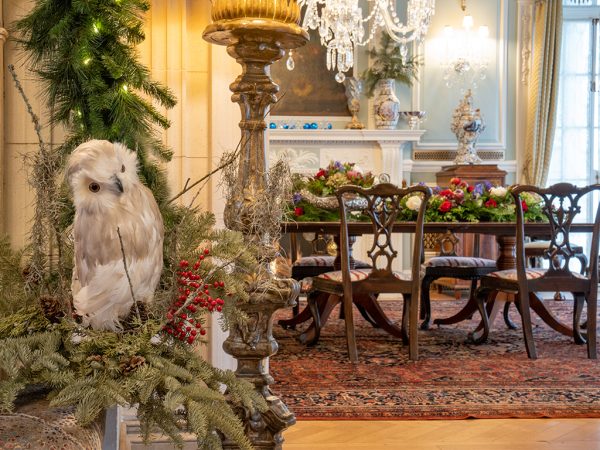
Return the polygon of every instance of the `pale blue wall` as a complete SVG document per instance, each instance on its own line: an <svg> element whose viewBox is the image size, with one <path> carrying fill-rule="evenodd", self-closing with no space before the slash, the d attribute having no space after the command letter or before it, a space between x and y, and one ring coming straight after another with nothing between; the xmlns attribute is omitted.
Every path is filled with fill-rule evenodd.
<svg viewBox="0 0 600 450"><path fill-rule="evenodd" d="M467 0L467 12L472 15L476 26L488 25L495 50L491 52L488 76L474 93L474 104L481 109L487 124L487 129L481 134L480 145L504 142L505 160L516 160L515 117L517 17L517 2L513 0ZM435 50L441 39L443 27L449 25L460 27L463 15L459 0L437 0L435 14L423 48L425 62L420 75L420 86L419 105L413 102L413 88L401 85L397 86L396 90L401 103L401 110L407 110L419 107L427 112L428 118L421 128L428 130L421 141L434 147L439 143L438 149L450 148L441 143L455 142L455 138L450 129L451 116L461 97L458 88L447 88L442 78L443 73ZM435 182L435 173L418 173L411 177L411 181ZM367 58L363 51L359 56L359 73L365 69ZM360 116L366 122L370 113L365 99ZM500 76L504 76L502 89L506 90L505 103L501 104L500 96L504 94L499 89ZM406 10L406 0L398 0L398 11ZM412 158L412 150L406 150L404 158ZM500 120L504 120L504 136L501 135ZM514 182L514 175L507 179L508 183ZM398 128L406 128L406 124L400 123ZM503 74L498 73L501 66ZM507 58L501 62L498 58Z"/></svg>

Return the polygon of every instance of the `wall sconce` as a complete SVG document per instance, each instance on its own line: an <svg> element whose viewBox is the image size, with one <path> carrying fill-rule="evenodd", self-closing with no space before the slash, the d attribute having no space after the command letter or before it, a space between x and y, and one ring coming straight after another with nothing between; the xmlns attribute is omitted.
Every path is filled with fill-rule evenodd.
<svg viewBox="0 0 600 450"><path fill-rule="evenodd" d="M461 91L468 89L474 89L478 87L478 81L485 79L488 63L487 57L489 45L489 30L487 26L480 26L475 30L473 17L469 14L464 14L461 30L449 26L445 27L443 33L443 48L442 65L444 70L443 77L447 87L461 86ZM461 0L461 10L466 13L466 0Z"/></svg>

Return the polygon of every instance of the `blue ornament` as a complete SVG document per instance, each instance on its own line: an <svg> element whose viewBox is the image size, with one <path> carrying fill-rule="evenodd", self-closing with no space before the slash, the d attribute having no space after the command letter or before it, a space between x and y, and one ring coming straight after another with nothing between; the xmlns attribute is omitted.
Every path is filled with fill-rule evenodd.
<svg viewBox="0 0 600 450"><path fill-rule="evenodd" d="M283 127L283 129L288 129L289 127L289 125L288 124L284 124Z"/></svg>
<svg viewBox="0 0 600 450"><path fill-rule="evenodd" d="M330 123L327 124L327 129L330 129L328 130L332 129L332 124Z"/></svg>
<svg viewBox="0 0 600 450"><path fill-rule="evenodd" d="M270 122L269 127L271 129L276 129L277 127L276 123L272 122Z"/></svg>
<svg viewBox="0 0 600 450"><path fill-rule="evenodd" d="M308 123L305 123L303 126L304 129L310 129L311 127L312 126Z"/></svg>
<svg viewBox="0 0 600 450"><path fill-rule="evenodd" d="M318 124L315 122L314 122L310 124L310 128L313 129L318 129Z"/></svg>

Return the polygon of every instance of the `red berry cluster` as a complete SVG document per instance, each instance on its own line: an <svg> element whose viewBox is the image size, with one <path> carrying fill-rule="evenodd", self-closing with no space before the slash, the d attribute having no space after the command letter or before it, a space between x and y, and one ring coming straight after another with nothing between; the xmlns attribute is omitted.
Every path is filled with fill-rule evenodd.
<svg viewBox="0 0 600 450"><path fill-rule="evenodd" d="M222 311L224 300L217 295L225 289L225 282L217 281L208 284L199 273L201 263L210 253L209 249L205 249L191 268L187 260L180 260L178 274L179 294L167 313L168 322L163 326L163 331L182 341L193 344L198 334L204 336L207 330L203 327L200 317L204 312Z"/></svg>

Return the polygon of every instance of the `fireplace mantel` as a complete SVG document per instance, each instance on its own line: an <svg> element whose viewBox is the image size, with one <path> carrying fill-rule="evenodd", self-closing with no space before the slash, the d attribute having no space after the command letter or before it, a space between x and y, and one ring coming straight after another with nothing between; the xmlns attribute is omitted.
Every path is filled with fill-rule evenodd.
<svg viewBox="0 0 600 450"><path fill-rule="evenodd" d="M391 181L398 184L402 182L404 169L403 156L405 145L411 145L419 142L426 130L352 130L338 129L328 130L320 129L316 130L294 129L268 129L267 134L267 139L269 143L269 155L271 160L285 154L290 161L295 171L312 171L327 164L332 159L359 163L364 169L387 173L390 177Z"/></svg>

